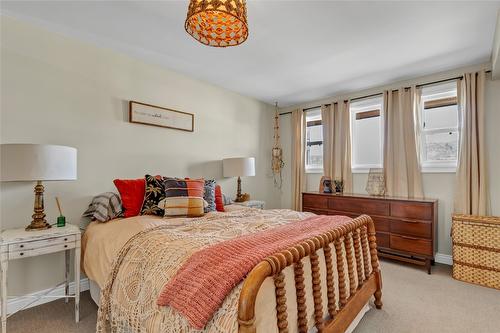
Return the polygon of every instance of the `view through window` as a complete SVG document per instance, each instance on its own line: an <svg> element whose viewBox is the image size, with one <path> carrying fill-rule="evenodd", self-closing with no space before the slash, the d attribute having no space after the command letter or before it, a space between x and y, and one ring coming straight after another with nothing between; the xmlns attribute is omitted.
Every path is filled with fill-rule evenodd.
<svg viewBox="0 0 500 333"><path fill-rule="evenodd" d="M351 125L352 150L351 157L352 167L353 171L360 171L365 172L371 168L382 168L383 162L383 111L382 106L383 100L382 96L378 96L371 98L363 99L358 101L352 102L350 107Z"/></svg>
<svg viewBox="0 0 500 333"><path fill-rule="evenodd" d="M457 86L455 81L443 84L426 87L424 87L422 91L421 129L421 158L423 170L440 168L455 169L457 164L459 139L457 93Z"/></svg>
<svg viewBox="0 0 500 333"><path fill-rule="evenodd" d="M321 171L323 168L323 130L321 118L321 110L318 106L318 108L311 109L306 111L306 133L305 166L307 172Z"/></svg>

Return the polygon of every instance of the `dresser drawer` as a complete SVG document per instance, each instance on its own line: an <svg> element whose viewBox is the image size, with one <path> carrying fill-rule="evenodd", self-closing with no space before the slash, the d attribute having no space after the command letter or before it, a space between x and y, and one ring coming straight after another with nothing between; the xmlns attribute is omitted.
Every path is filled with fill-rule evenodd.
<svg viewBox="0 0 500 333"><path fill-rule="evenodd" d="M303 201L302 205L304 210L309 207L312 208L328 209L328 200L326 196L316 195L312 195L304 194L303 197Z"/></svg>
<svg viewBox="0 0 500 333"><path fill-rule="evenodd" d="M433 218L432 205L428 203L422 203L400 202L391 202L391 213L390 215L394 217L398 217L410 219L425 220L432 220Z"/></svg>
<svg viewBox="0 0 500 333"><path fill-rule="evenodd" d="M9 252L9 260L18 259L28 257L35 256L52 253L70 249L75 248L75 242L71 242L69 243L62 243L48 246L39 248L26 250L16 251Z"/></svg>
<svg viewBox="0 0 500 333"><path fill-rule="evenodd" d="M390 245L391 249L408 252L425 255L433 255L432 242L428 240L405 236L391 234L390 239Z"/></svg>
<svg viewBox="0 0 500 333"><path fill-rule="evenodd" d="M358 213L358 215L365 214L372 215L389 215L389 203L384 201L363 199L349 198L338 197L336 198L329 198L328 206L330 209L342 211L347 212L351 212Z"/></svg>
<svg viewBox="0 0 500 333"><path fill-rule="evenodd" d="M390 248L390 234L377 232L376 234L376 238L377 246L380 247L386 248Z"/></svg>
<svg viewBox="0 0 500 333"><path fill-rule="evenodd" d="M418 222L399 220L393 220L390 225L390 232L394 233L417 237L430 239L432 236L432 224L427 222Z"/></svg>
<svg viewBox="0 0 500 333"><path fill-rule="evenodd" d="M46 239L41 240L37 241L29 241L16 243L9 245L9 251L23 251L41 248L54 245L62 244L70 242L75 242L77 236L73 235L66 235L68 236L63 236Z"/></svg>
<svg viewBox="0 0 500 333"><path fill-rule="evenodd" d="M377 232L382 231L389 232L390 230L391 221L388 219L381 217L372 217L372 219L374 222L375 228Z"/></svg>

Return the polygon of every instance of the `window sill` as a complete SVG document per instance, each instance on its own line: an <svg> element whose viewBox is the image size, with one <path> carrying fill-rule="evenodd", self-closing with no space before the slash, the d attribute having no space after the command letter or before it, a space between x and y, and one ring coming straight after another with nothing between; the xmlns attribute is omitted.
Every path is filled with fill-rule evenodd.
<svg viewBox="0 0 500 333"><path fill-rule="evenodd" d="M374 169L376 170L383 171L383 169L381 166L377 165L367 165L367 166L360 167L362 166L353 167L351 170L353 174L368 174L370 171L370 169Z"/></svg>
<svg viewBox="0 0 500 333"><path fill-rule="evenodd" d="M436 173L456 173L456 167L439 167L434 166L430 167L422 167L421 169L421 173L427 173L431 174ZM357 169L352 169L352 173L355 174L369 174L370 168L355 168Z"/></svg>
<svg viewBox="0 0 500 333"><path fill-rule="evenodd" d="M456 173L457 168L455 166L449 167L432 167L426 166L428 167L422 167L421 169L421 173L431 173L429 174L436 173Z"/></svg>
<svg viewBox="0 0 500 333"><path fill-rule="evenodd" d="M313 169L312 168L310 169L305 169L305 173L308 174L323 174L323 169L321 168L322 169L317 168Z"/></svg>
<svg viewBox="0 0 500 333"><path fill-rule="evenodd" d="M370 169L368 168L356 168L358 169L353 169L351 170L353 174L368 174Z"/></svg>

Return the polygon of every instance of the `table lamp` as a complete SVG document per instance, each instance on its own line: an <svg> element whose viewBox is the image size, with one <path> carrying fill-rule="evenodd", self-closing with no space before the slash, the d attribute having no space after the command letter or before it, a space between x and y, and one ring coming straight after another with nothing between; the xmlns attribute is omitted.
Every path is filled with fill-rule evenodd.
<svg viewBox="0 0 500 333"><path fill-rule="evenodd" d="M241 202L245 201L245 199L241 192L241 176L255 176L255 158L251 157L246 158L242 157L240 158L231 158L223 159L223 177L238 177L237 184L237 195L235 201L237 202Z"/></svg>
<svg viewBox="0 0 500 333"><path fill-rule="evenodd" d="M36 185L34 189L35 194L33 219L30 225L26 227L26 231L37 230L43 230L51 227L45 218L43 197L44 187L41 181L68 180L77 180L77 152L76 148L56 145L36 144L0 144L0 181L36 181Z"/></svg>

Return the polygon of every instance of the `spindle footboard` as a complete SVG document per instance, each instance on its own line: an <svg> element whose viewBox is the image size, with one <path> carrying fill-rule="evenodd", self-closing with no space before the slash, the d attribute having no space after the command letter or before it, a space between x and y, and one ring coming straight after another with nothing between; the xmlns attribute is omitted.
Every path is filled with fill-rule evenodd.
<svg viewBox="0 0 500 333"><path fill-rule="evenodd" d="M330 231L304 241L290 248L268 257L255 266L244 281L239 301L238 320L240 333L256 333L255 308L257 295L265 279L269 277L273 278L275 287L277 328L280 333L288 332L289 323L287 319L287 299L283 269L293 265L297 311L297 325L299 333L307 333L309 325L307 317L306 294L303 260L310 260L312 276L312 295L314 302L314 325L320 333L331 333L344 332L373 295L375 307L379 310L382 306L381 296L382 282L378 259L374 223L368 215L361 215L347 224ZM320 257L317 253L323 250L324 264L326 268L326 291L322 289L320 270ZM328 303L325 316L323 308L322 294L326 292ZM338 289L335 286L335 276L337 276ZM337 264L333 264L334 258Z"/></svg>

